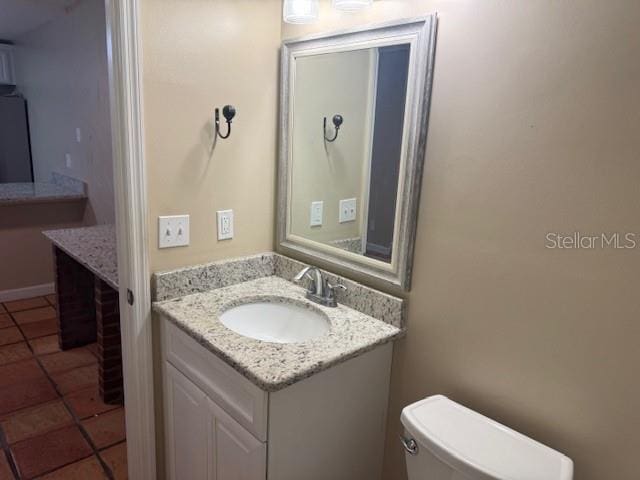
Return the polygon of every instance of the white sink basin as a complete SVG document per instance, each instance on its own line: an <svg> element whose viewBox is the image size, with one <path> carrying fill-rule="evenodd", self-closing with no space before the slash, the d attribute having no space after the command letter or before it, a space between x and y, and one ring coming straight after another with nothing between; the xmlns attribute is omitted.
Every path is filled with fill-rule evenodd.
<svg viewBox="0 0 640 480"><path fill-rule="evenodd" d="M278 343L289 343L302 342L326 334L330 328L330 324L326 316L320 312L290 303L258 301L233 307L221 314L220 321L228 328L241 335L263 341Z"/></svg>

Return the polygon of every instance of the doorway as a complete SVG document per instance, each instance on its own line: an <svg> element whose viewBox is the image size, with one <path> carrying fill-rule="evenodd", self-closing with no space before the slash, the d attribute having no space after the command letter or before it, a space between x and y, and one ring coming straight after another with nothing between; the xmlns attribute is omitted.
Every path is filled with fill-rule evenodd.
<svg viewBox="0 0 640 480"><path fill-rule="evenodd" d="M0 363L3 393L0 408L7 409L0 423L0 477L23 479L49 475L55 478L128 478L155 478L155 448L148 275L146 260L146 214L140 128L136 30L138 5L136 1L57 0L41 5L42 11L35 11L36 5L16 0L3 0L8 7L16 6L15 12L0 22L0 37L6 24L33 23L30 27L12 36L14 57L29 35L31 55L38 44L59 47L71 32L100 35L100 28L86 28L86 19L78 19L90 9L101 11L102 62L99 76L93 77L95 90L74 89L79 97L72 102L53 99L56 121L45 121L47 135L53 138L48 148L32 121L30 146L52 152L50 157L59 163L50 168L34 150L31 179L24 178L17 190L32 190L37 199L4 216L1 222L34 217L51 220L49 200L63 204L65 226L46 237L53 245L53 281L28 282L0 289ZM92 233L114 238L110 249L117 261L110 274L98 271L81 255L69 250L64 233L96 226ZM28 95L28 119L43 119L35 108L41 92L34 88L14 89L10 94ZM99 122L90 113L76 114L74 107L84 108L98 97L100 101ZM38 62L30 59L10 72L18 88L20 77ZM80 167L106 167L98 153L108 149L113 163L98 173ZM18 278L33 265L45 265L34 255L21 262L27 268L15 269ZM59 151L55 141L70 132L73 138L72 146ZM54 75L34 75L48 85L39 87L61 87ZM15 228L5 228L14 233L7 243L25 246L25 233L16 235ZM90 75L79 67L66 68L66 73L85 79ZM63 58L55 65L48 64L49 72L64 75ZM42 189L55 191L44 203L38 195ZM67 120L72 116L84 120L70 130ZM90 40L75 41L79 49L87 51ZM67 22L63 32L55 33L58 22ZM111 195L111 217L104 199ZM96 148L88 152L81 146L89 144ZM56 198L62 190L69 198ZM103 180L93 182L92 174ZM88 244L84 237L78 245Z"/></svg>

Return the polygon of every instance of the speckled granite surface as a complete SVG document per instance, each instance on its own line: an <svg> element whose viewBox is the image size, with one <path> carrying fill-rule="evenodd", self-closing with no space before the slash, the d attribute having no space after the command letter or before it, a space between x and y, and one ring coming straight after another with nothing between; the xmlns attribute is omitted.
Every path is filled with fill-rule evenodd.
<svg viewBox="0 0 640 480"><path fill-rule="evenodd" d="M115 225L100 225L98 226L44 231L43 233L54 244L106 282L113 288L118 289L118 275Z"/></svg>
<svg viewBox="0 0 640 480"><path fill-rule="evenodd" d="M6 183L0 185L0 205L12 205L42 203L78 201L86 199L85 194L54 183Z"/></svg>
<svg viewBox="0 0 640 480"><path fill-rule="evenodd" d="M262 254L230 259L163 272L155 273L152 278L152 294L154 300L161 301L175 298L194 293L204 292L262 277L274 275L274 253L270 252Z"/></svg>
<svg viewBox="0 0 640 480"><path fill-rule="evenodd" d="M171 300L154 303L153 309L173 323L262 389L271 392L276 391L390 341L402 335L402 330L343 305L333 308L324 307L305 300L305 289L276 276L267 276L206 292L189 295ZM273 301L287 301L287 299L324 313L332 325L327 334L305 342L285 344L264 342L239 335L223 325L217 317L230 306L250 300Z"/></svg>
<svg viewBox="0 0 640 480"><path fill-rule="evenodd" d="M86 195L87 186L86 183L73 177L59 173L54 171L51 175L51 182L74 192L81 194Z"/></svg>
<svg viewBox="0 0 640 480"><path fill-rule="evenodd" d="M180 297L188 294L204 292L267 276L275 275L290 281L306 265L298 261L274 252L267 252L262 254L226 260L154 274L152 280L152 295L155 300L162 301ZM404 328L404 303L402 299L384 293L337 275L325 272L332 283L342 283L347 287L347 291L336 291L338 302L399 328Z"/></svg>
<svg viewBox="0 0 640 480"><path fill-rule="evenodd" d="M362 243L362 239L358 237L344 239L334 240L326 243L332 246L354 253L361 254L363 253Z"/></svg>

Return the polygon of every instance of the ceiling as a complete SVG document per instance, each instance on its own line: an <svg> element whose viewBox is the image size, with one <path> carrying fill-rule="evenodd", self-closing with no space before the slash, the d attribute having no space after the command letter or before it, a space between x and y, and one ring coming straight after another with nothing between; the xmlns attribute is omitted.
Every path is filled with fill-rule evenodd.
<svg viewBox="0 0 640 480"><path fill-rule="evenodd" d="M59 15L63 14L66 7L74 3L74 0L0 0L0 39L13 40L20 35L35 29Z"/></svg>

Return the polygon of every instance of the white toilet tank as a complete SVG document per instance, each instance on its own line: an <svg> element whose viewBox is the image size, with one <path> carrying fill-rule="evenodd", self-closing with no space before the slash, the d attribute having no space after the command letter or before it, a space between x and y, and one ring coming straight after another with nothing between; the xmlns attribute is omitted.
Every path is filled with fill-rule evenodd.
<svg viewBox="0 0 640 480"><path fill-rule="evenodd" d="M405 407L402 412L401 420L405 428L405 435L402 440L405 448L409 480L571 480L573 476L573 463L570 458L509 428L452 401L441 395L435 395Z"/></svg>

